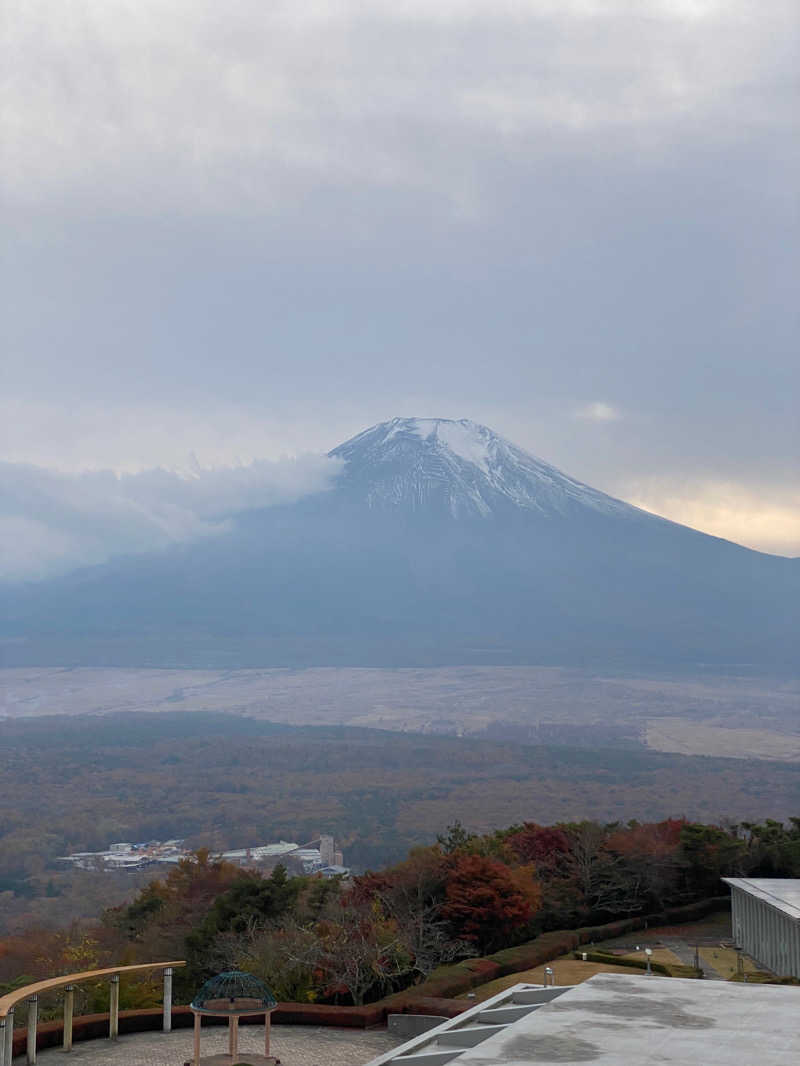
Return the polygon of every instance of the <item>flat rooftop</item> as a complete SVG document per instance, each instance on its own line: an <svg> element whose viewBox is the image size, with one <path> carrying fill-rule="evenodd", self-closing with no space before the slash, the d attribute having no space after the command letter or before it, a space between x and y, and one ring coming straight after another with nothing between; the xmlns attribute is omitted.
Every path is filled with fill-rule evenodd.
<svg viewBox="0 0 800 1066"><path fill-rule="evenodd" d="M774 907L794 920L800 920L800 878L758 878L754 879L738 878L722 878L724 882L733 887L737 888Z"/></svg>
<svg viewBox="0 0 800 1066"><path fill-rule="evenodd" d="M800 988L676 979L639 975L600 974L571 989L457 1056L458 1066L561 1066L565 1063L598 1063L616 1066L638 1066L651 1060L663 1066L686 1066L691 1062L711 1066L795 1066L800 1060Z"/></svg>

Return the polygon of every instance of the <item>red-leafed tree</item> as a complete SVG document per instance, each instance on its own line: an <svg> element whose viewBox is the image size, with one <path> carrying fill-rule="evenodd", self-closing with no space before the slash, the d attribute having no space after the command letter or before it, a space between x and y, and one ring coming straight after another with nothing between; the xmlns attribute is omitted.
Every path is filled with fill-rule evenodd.
<svg viewBox="0 0 800 1066"><path fill-rule="evenodd" d="M627 827L618 829L610 833L605 842L605 848L608 854L614 857L622 883L627 886L630 897L640 910L647 907L658 908L674 900L680 877L681 857L681 835L686 822L680 819L669 819L658 823L644 823L632 822Z"/></svg>
<svg viewBox="0 0 800 1066"><path fill-rule="evenodd" d="M541 893L531 867L509 868L506 864L483 856L466 854L457 857L450 869L446 885L442 915L449 923L454 935L473 943L482 952L494 950L509 943L517 932L527 925L539 904Z"/></svg>
<svg viewBox="0 0 800 1066"><path fill-rule="evenodd" d="M558 866L570 849L569 839L564 831L556 827L541 826L533 822L526 822L519 830L508 837L507 843L518 858L527 863L534 863L541 872L550 871Z"/></svg>
<svg viewBox="0 0 800 1066"><path fill-rule="evenodd" d="M668 819L658 823L632 823L611 833L606 841L606 847L611 851L622 856L628 856L662 858L673 855L680 849L681 833L686 823L685 819Z"/></svg>
<svg viewBox="0 0 800 1066"><path fill-rule="evenodd" d="M462 938L451 936L448 924L442 913L447 875L452 861L445 858L439 846L414 848L405 861L381 873L369 873L357 879L345 902L359 904L373 902L379 905L384 916L395 923L398 941L411 960L411 966L415 974L425 977L440 965L474 953L474 946Z"/></svg>

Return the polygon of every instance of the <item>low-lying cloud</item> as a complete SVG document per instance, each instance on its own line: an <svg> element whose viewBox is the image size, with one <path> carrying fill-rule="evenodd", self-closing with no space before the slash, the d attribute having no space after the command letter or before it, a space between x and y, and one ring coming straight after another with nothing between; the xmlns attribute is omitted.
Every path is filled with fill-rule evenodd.
<svg viewBox="0 0 800 1066"><path fill-rule="evenodd" d="M576 413L579 418L594 422L611 422L619 420L621 416L619 411L614 407L606 402L598 401L589 404L579 409Z"/></svg>
<svg viewBox="0 0 800 1066"><path fill-rule="evenodd" d="M620 494L634 505L693 528L764 552L792 557L800 556L800 494L783 492L767 484L759 491L733 482L684 480L679 482L651 479L621 487Z"/></svg>
<svg viewBox="0 0 800 1066"><path fill-rule="evenodd" d="M117 555L159 550L171 544L224 533L240 512L296 501L303 496L331 488L342 464L322 455L308 454L299 457L214 468L201 468L195 461L187 472L160 468L121 474L106 470L66 473L22 463L0 463L0 578L7 580L38 579L57 575L81 566L101 563Z"/></svg>

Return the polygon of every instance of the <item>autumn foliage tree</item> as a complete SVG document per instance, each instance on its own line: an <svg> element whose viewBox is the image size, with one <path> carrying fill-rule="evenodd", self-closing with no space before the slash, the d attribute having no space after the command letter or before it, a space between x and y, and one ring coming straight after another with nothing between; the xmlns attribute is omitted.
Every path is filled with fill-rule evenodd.
<svg viewBox="0 0 800 1066"><path fill-rule="evenodd" d="M511 832L506 841L512 851L522 862L535 864L540 872L544 870L551 871L555 870L569 852L570 848L568 835L559 827L542 826L532 822L526 822L518 829Z"/></svg>
<svg viewBox="0 0 800 1066"><path fill-rule="evenodd" d="M497 860L478 855L465 854L456 857L448 873L442 915L458 935L485 952L504 945L522 928L527 926L541 898L540 888L534 879L532 867L511 868Z"/></svg>

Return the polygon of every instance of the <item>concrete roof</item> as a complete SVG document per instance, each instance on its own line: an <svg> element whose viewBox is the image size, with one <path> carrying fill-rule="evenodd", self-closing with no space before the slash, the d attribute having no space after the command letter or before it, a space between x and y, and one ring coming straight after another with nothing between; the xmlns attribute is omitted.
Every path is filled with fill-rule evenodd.
<svg viewBox="0 0 800 1066"><path fill-rule="evenodd" d="M797 1022L800 1005L800 988L665 978L639 975L600 974L573 988L459 1055L457 1066L561 1066L565 1063L594 1063L618 1066L638 1066L651 1060L665 1066L686 1066L689 1062L717 1066L752 1066L755 1062L772 1066L795 1066L800 1060L800 1032Z"/></svg>
<svg viewBox="0 0 800 1066"><path fill-rule="evenodd" d="M722 878L724 882L747 893L779 910L790 918L800 921L800 878L758 878L754 879L736 878Z"/></svg>

